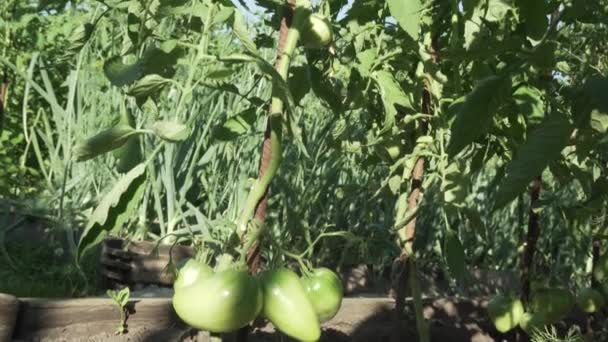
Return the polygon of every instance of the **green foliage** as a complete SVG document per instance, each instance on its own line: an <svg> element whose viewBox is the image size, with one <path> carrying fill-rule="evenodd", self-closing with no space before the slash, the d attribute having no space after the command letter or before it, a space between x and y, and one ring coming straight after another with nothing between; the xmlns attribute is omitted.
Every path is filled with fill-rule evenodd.
<svg viewBox="0 0 608 342"><path fill-rule="evenodd" d="M82 257L108 234L206 247L213 256L235 251L235 229L259 166L261 140L267 130L268 104L282 102L285 110L274 113L281 123L282 161L271 186L262 253L271 265L285 263L288 251L304 251L301 257L317 264L373 263L384 267L403 251L414 252L422 267L444 266L461 285L470 265L495 269L516 269L530 209L539 214L543 228L538 243L534 280L550 283L560 278L583 285L590 277L586 269L592 238L603 235L606 199L608 111L606 107L608 33L605 23L606 1L421 1L355 1L348 10L345 1L322 1L312 11L332 19L334 41L330 49L305 50L296 45L288 72L274 68L279 22L285 10L283 1L257 1L266 12L253 22L228 1L57 1L49 3L11 0L0 3L0 66L10 85L0 139L0 196L22 202L27 195L39 197L56 230L64 233L71 253ZM532 209L526 190L532 178L542 176L541 198ZM414 207L407 202L413 185L420 185L421 196ZM404 241L407 225L417 219L414 243ZM419 180L416 167L423 160L424 175Z"/></svg>
<svg viewBox="0 0 608 342"><path fill-rule="evenodd" d="M509 163L505 177L500 184L496 194L496 199L495 208L499 208L503 206L514 199L517 195L523 191L534 177L541 175L544 169L561 155L561 151L566 147L573 129L570 123L563 115L557 113L547 117L538 127L531 132L527 140L521 148L517 151L513 160Z"/></svg>
<svg viewBox="0 0 608 342"><path fill-rule="evenodd" d="M6 244L6 252L11 258L14 269L4 256L0 256L0 292L9 293L19 297L37 297L56 298L77 297L95 294L96 268L98 262L94 254L88 255L81 263L81 270L69 262L65 257L66 250L62 247L57 239L50 239L44 244L29 242Z"/></svg>
<svg viewBox="0 0 608 342"><path fill-rule="evenodd" d="M93 212L85 229L82 234L78 248L77 259L80 259L85 252L96 244L102 241L105 236L110 233L116 234L120 232L126 222L131 218L143 195L146 168L144 164L141 164L131 170L121 178L103 198Z"/></svg>
<svg viewBox="0 0 608 342"><path fill-rule="evenodd" d="M118 291L114 290L108 290L107 294L115 303L118 307L121 316L121 320L114 334L121 335L127 333L127 326L126 322L127 316L127 305L129 301L130 293L130 288L126 287Z"/></svg>

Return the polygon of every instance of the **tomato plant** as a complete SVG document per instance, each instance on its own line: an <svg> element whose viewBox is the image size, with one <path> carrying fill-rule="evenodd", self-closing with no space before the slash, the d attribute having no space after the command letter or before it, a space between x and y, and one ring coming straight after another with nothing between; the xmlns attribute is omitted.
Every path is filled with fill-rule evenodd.
<svg viewBox="0 0 608 342"><path fill-rule="evenodd" d="M216 321L187 302L202 295L202 282L219 290L232 286L222 279L244 280L245 286L230 293L255 292L249 275L225 273L234 268L277 273L302 306L308 307L291 273L279 268L291 261L299 262L316 323L310 323L311 310L305 309L302 326L291 326L275 313L269 316L281 331L310 339L318 332L318 324L336 315L342 296L340 281L324 268L307 275L310 264L330 268L359 263L393 269L396 327L410 293L419 340L430 341L430 326L425 318L421 275L438 270L454 290L468 289L471 268L518 273L519 292L494 298L487 312L500 331L554 324L571 311L575 302L592 317L606 294L608 255L605 249L608 190L608 157L607 62L606 1L508 0L460 1L411 0L355 1L260 0L255 8L247 1L200 0L12 1L0 3L0 63L3 77L0 92L0 132L2 173L0 197L16 201L40 188L40 196L16 207L28 214L43 218L65 236L69 251L79 260L109 235L168 244L190 244L216 258L226 256L214 272L192 261L182 268L176 283L176 306L189 324L217 331L236 329L250 321L256 305L245 305L230 316L232 299L207 298L225 321ZM24 188L5 182L27 176Z"/></svg>

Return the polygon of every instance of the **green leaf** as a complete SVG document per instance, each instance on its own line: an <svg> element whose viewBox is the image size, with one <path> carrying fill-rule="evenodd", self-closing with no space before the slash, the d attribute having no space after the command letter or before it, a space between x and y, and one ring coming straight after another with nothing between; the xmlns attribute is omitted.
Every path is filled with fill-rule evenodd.
<svg viewBox="0 0 608 342"><path fill-rule="evenodd" d="M526 119L529 124L533 126L537 125L542 122L545 116L545 105L543 99L543 92L534 86L528 85L521 86L514 92L513 97L519 111Z"/></svg>
<svg viewBox="0 0 608 342"><path fill-rule="evenodd" d="M175 75L177 62L182 55L186 52L181 47L175 47L167 52L164 52L171 46L165 45L164 50L153 46L145 50L140 62L144 65L143 75L157 74L167 79L171 78Z"/></svg>
<svg viewBox="0 0 608 342"><path fill-rule="evenodd" d="M377 61L378 57L378 49L372 48L357 53L356 57L359 63L356 64L356 67L362 77L369 77L373 64Z"/></svg>
<svg viewBox="0 0 608 342"><path fill-rule="evenodd" d="M77 261L89 250L100 242L110 233L117 233L131 217L142 198L145 187L145 174L146 168L145 164L140 164L122 177L103 198L93 212L83 233L78 246L77 255Z"/></svg>
<svg viewBox="0 0 608 342"><path fill-rule="evenodd" d="M214 131L214 135L215 139L222 141L229 141L233 140L246 133L250 131L255 122L257 118L256 114L257 110L255 107L251 107L228 119L223 125L219 127Z"/></svg>
<svg viewBox="0 0 608 342"><path fill-rule="evenodd" d="M239 11L234 11L232 23L232 28L233 32L248 51L256 55L260 55L255 44L251 38L249 31L245 23L244 17L242 15Z"/></svg>
<svg viewBox="0 0 608 342"><path fill-rule="evenodd" d="M517 0L517 5L519 8L520 19L523 19L528 36L536 40L540 40L544 35L548 29L547 6L547 0Z"/></svg>
<svg viewBox="0 0 608 342"><path fill-rule="evenodd" d="M506 174L498 188L495 200L494 209L498 209L509 203L524 191L533 178L541 174L546 167L561 156L561 152L567 144L574 128L563 114L556 113L548 117L534 130L530 134L524 145L516 152L514 159L507 165Z"/></svg>
<svg viewBox="0 0 608 342"><path fill-rule="evenodd" d="M273 90L276 90L278 94L285 103L286 111L290 114L293 110L294 106L294 101L286 81L281 76L278 72L269 62L257 55L247 54L233 54L231 55L220 58L221 61L231 63L245 63L243 62L255 63L264 74L270 77L273 83Z"/></svg>
<svg viewBox="0 0 608 342"><path fill-rule="evenodd" d="M157 121L152 125L152 129L157 136L162 139L169 142L179 142L187 139L190 134L190 129L185 125L173 122L167 121Z"/></svg>
<svg viewBox="0 0 608 342"><path fill-rule="evenodd" d="M171 81L159 75L155 74L151 74L145 76L137 81L131 86L127 92L128 95L138 98L143 98L150 97L157 94L159 92Z"/></svg>
<svg viewBox="0 0 608 342"><path fill-rule="evenodd" d="M586 128L590 127L600 133L605 133L607 129L608 113L608 95L608 78L602 77L592 77L586 81L583 87L577 92L576 97L573 102L573 112L575 119L576 126L579 128Z"/></svg>
<svg viewBox="0 0 608 342"><path fill-rule="evenodd" d="M129 137L137 133L131 126L124 124L118 124L118 125L102 131L94 136L81 143L77 144L74 148L74 156L77 161L85 161L118 148L125 144Z"/></svg>
<svg viewBox="0 0 608 342"><path fill-rule="evenodd" d="M459 168L457 163L452 163L446 168L445 173L445 177L442 182L441 189L443 193L444 201L456 205L462 204L466 200L468 182L468 178Z"/></svg>
<svg viewBox="0 0 608 342"><path fill-rule="evenodd" d="M65 48L66 52L66 56L71 56L79 52L84 46L88 41L93 33L94 29L94 25L90 23L85 23L85 24L77 26L68 38L68 43Z"/></svg>
<svg viewBox="0 0 608 342"><path fill-rule="evenodd" d="M116 56L108 59L104 64L103 70L105 75L113 85L119 87L133 83L143 75L144 69L144 63L140 60L139 60L132 64L126 64L122 62L122 56Z"/></svg>
<svg viewBox="0 0 608 342"><path fill-rule="evenodd" d="M137 134L129 137L124 145L112 152L117 161L116 168L119 173L126 173L142 162L141 148L140 143L140 138ZM135 124L135 118L130 112L125 110L120 117L119 124L128 125L134 129Z"/></svg>
<svg viewBox="0 0 608 342"><path fill-rule="evenodd" d="M391 128L395 124L396 116L398 112L396 105L398 105L409 110L414 110L413 100L404 93L399 83L394 78L392 74L384 70L382 70L374 73L374 77L379 87L381 96L385 111L385 119L383 128L379 134L382 134Z"/></svg>
<svg viewBox="0 0 608 342"><path fill-rule="evenodd" d="M608 131L608 115L601 113L597 111L593 111L591 115L591 119L590 124L591 128L599 133L604 134Z"/></svg>
<svg viewBox="0 0 608 342"><path fill-rule="evenodd" d="M119 305L123 308L128 304L129 299L130 295L130 291L129 287L126 287L124 288L118 292L117 297L118 300L117 301Z"/></svg>
<svg viewBox="0 0 608 342"><path fill-rule="evenodd" d="M503 101L506 89L511 89L510 78L496 76L492 76L480 82L474 90L465 97L464 102L456 102L456 116L454 121L451 126L451 137L447 150L448 156L453 157L468 145L487 132L492 121L493 116Z"/></svg>
<svg viewBox="0 0 608 342"><path fill-rule="evenodd" d="M415 41L418 39L418 33L420 29L420 21L422 9L422 4L420 0L388 0L387 3L391 14L410 37Z"/></svg>
<svg viewBox="0 0 608 342"><path fill-rule="evenodd" d="M305 95L309 93L311 89L311 85L308 76L308 69L304 64L299 66L295 66L290 68L290 72L291 74L288 81L289 86L295 102L298 105Z"/></svg>
<svg viewBox="0 0 608 342"><path fill-rule="evenodd" d="M213 21L213 25L219 24L223 23L236 16L236 13L240 13L237 11L235 11L234 7L230 6L227 6L219 5L217 10L214 12Z"/></svg>
<svg viewBox="0 0 608 342"><path fill-rule="evenodd" d="M476 0L469 0L464 2L465 15L464 36L465 41L464 46L468 51L472 47L478 47L487 50L488 46L484 43L486 38L490 38L486 29L485 31L486 22L500 22L511 8L509 4L502 0L488 0L484 1Z"/></svg>
<svg viewBox="0 0 608 342"><path fill-rule="evenodd" d="M466 278L466 272L465 253L464 248L458 237L455 232L448 229L444 238L443 252L446 259L450 273L457 281L457 282L462 283Z"/></svg>
<svg viewBox="0 0 608 342"><path fill-rule="evenodd" d="M227 78L235 74L236 70L229 68L223 68L219 69L213 70L204 76L206 79L219 80Z"/></svg>
<svg viewBox="0 0 608 342"><path fill-rule="evenodd" d="M140 142L140 137L137 135L128 138L126 143L121 147L115 151L114 155L117 159L116 170L120 173L125 173L129 171L142 162L142 158Z"/></svg>
<svg viewBox="0 0 608 342"><path fill-rule="evenodd" d="M393 195L398 195L401 187L402 181L402 176L400 175L395 175L391 177L390 177L388 181L388 185L389 189Z"/></svg>
<svg viewBox="0 0 608 342"><path fill-rule="evenodd" d="M323 71L312 65L309 65L310 79L311 83L311 87L315 95L325 102L326 102L333 112L341 112L342 106L340 99L340 96L331 82L329 77L324 74Z"/></svg>
<svg viewBox="0 0 608 342"><path fill-rule="evenodd" d="M172 52L177 46L179 41L174 39L170 39L165 41L160 44L160 50L163 52L168 54Z"/></svg>

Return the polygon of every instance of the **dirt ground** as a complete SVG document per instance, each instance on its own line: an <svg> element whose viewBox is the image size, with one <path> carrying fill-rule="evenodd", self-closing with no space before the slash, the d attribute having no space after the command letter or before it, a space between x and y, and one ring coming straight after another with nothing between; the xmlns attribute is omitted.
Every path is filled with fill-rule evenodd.
<svg viewBox="0 0 608 342"><path fill-rule="evenodd" d="M376 341L416 341L414 315L408 311L401 319L399 325L400 329L396 330L392 308L394 304L393 300L385 297L360 297L356 298L345 298L341 310L335 318L323 325L322 342L334 341L338 342L345 341L365 342ZM156 326L152 321L135 320L126 335L118 336L112 334L117 322L113 319L75 323L76 318L72 318L60 325L33 333L26 331L19 333L22 337L13 342L68 342L91 341L115 341L119 342L134 341L203 342L209 341L209 333L198 332L183 325L177 321L160 324ZM432 341L479 342L510 341L509 336L500 336L487 321L485 313L485 300L452 299L426 299L424 314L431 323ZM256 321L247 341L256 342L284 342L292 340L276 332L270 323Z"/></svg>

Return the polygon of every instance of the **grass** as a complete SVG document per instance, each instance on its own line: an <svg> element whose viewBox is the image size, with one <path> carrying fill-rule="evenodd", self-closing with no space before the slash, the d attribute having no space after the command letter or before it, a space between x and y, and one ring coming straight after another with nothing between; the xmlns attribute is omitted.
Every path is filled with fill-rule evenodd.
<svg viewBox="0 0 608 342"><path fill-rule="evenodd" d="M17 269L12 269L4 258L0 260L0 292L14 295L18 297L42 297L49 298L80 297L96 293L94 278L95 274L95 258L91 256L84 260L82 265L85 276L79 271L77 267L62 255L62 249L51 245L27 243L10 243L5 247Z"/></svg>

